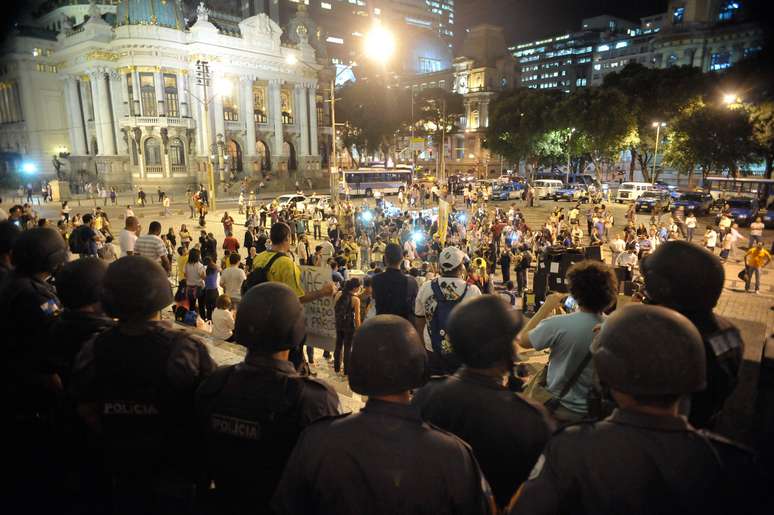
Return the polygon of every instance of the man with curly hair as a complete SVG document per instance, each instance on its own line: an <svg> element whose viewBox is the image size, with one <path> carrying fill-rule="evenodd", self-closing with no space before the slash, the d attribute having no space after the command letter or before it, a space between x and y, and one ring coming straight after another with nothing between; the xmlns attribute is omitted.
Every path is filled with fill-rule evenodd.
<svg viewBox="0 0 774 515"><path fill-rule="evenodd" d="M537 312L519 334L521 347L539 350L550 349L550 358L548 364L546 387L559 402L552 415L561 423L572 423L583 419L588 413L587 397L592 383L593 369L590 362L590 348L594 335L594 328L602 322L604 311L615 302L618 289L617 279L612 268L603 262L587 260L575 264L567 271L566 278L570 293L578 306L574 312L550 317L568 296L562 293L551 293ZM577 375L577 378L565 395L561 395L565 384Z"/></svg>

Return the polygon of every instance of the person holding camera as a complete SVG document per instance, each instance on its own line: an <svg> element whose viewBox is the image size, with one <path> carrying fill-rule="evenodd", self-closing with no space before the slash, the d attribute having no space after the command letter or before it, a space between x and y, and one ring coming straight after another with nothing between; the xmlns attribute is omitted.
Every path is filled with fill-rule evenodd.
<svg viewBox="0 0 774 515"><path fill-rule="evenodd" d="M590 364L591 358L590 348L594 335L594 328L602 322L604 312L615 302L618 290L618 283L613 269L603 262L584 260L573 265L565 275L571 296L577 303L577 310L572 313L551 316L567 298L566 294L556 292L549 294L544 303L519 334L519 345L524 348L538 350L551 349L550 358L548 363L545 387L553 398L552 414L562 424L578 422L588 415L587 399L592 383L593 370Z"/></svg>

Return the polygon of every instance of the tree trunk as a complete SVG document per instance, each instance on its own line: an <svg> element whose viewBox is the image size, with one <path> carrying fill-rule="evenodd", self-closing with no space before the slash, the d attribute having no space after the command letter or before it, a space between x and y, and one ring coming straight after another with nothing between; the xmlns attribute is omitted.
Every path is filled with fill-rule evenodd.
<svg viewBox="0 0 774 515"><path fill-rule="evenodd" d="M633 147L630 148L631 154L631 159L629 167L629 180L631 183L634 179L634 175L638 156L637 150Z"/></svg>

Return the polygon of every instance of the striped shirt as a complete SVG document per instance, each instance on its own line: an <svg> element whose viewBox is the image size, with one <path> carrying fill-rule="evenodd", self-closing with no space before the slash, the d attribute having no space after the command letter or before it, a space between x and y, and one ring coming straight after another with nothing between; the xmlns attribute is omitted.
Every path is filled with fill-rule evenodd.
<svg viewBox="0 0 774 515"><path fill-rule="evenodd" d="M160 258L167 255L167 250L165 244L159 236L151 234L146 234L137 239L134 246L134 254L147 257L156 261L160 261Z"/></svg>

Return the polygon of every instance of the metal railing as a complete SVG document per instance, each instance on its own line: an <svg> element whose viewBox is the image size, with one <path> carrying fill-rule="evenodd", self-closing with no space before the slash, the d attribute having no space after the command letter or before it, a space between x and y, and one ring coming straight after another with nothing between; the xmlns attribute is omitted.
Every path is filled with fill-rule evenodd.
<svg viewBox="0 0 774 515"><path fill-rule="evenodd" d="M161 165L146 165L145 168L145 173L148 174L163 174L163 166Z"/></svg>

